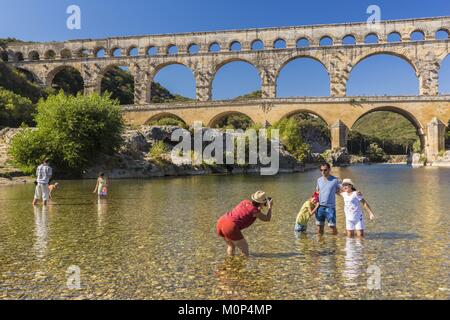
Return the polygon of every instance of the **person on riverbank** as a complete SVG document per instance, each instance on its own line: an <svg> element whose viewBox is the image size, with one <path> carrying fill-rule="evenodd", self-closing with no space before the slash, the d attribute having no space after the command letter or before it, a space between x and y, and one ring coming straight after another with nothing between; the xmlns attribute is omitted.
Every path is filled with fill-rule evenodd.
<svg viewBox="0 0 450 320"><path fill-rule="evenodd" d="M251 200L247 199L240 202L235 208L221 216L218 220L216 227L217 233L220 237L223 237L227 245L227 254L233 256L235 252L235 248L238 247L245 256L249 257L249 251L248 244L241 231L242 230L249 227L255 222L257 218L262 221L267 222L271 220L273 203L273 199L266 197L265 191L257 191L251 196ZM262 213L262 209L265 205L269 208L266 214Z"/></svg>
<svg viewBox="0 0 450 320"><path fill-rule="evenodd" d="M344 200L344 210L346 219L346 223L347 237L351 238L355 236L355 231L357 237L364 237L365 224L363 212L363 207L368 211L370 220L374 220L374 215L372 210L370 206L367 201L363 198L362 194L357 191L352 180L350 179L344 179L342 183L342 191L340 194Z"/></svg>
<svg viewBox="0 0 450 320"><path fill-rule="evenodd" d="M52 176L52 169L49 165L49 160L45 159L42 164L37 167L36 172L36 182L35 193L34 198L32 203L35 207L41 198L44 206L47 205L49 198L49 182Z"/></svg>
<svg viewBox="0 0 450 320"><path fill-rule="evenodd" d="M100 172L98 176L95 188L93 192L94 194L97 193L99 198L106 198L108 191L108 180L103 172Z"/></svg>
<svg viewBox="0 0 450 320"><path fill-rule="evenodd" d="M337 233L336 220L336 194L339 194L341 187L340 179L336 177L331 175L331 167L329 163L324 163L320 166L320 170L322 175L317 181L316 191L319 192L319 207L316 212L316 216L317 234L323 234L324 230L325 220L327 220L328 224L334 235L338 234Z"/></svg>
<svg viewBox="0 0 450 320"><path fill-rule="evenodd" d="M313 216L317 210L319 206L319 193L315 192L311 198L304 202L296 218L296 221L294 229L296 235L300 235L301 233L305 233L307 229L307 225L311 216Z"/></svg>

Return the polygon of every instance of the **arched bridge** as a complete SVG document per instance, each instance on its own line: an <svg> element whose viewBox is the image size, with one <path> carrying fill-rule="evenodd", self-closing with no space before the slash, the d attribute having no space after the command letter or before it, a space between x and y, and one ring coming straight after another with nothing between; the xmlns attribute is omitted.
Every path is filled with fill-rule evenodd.
<svg viewBox="0 0 450 320"><path fill-rule="evenodd" d="M346 146L347 132L358 119L365 114L379 110L387 110L397 112L408 118L416 127L428 159L433 160L444 147L445 124L450 120L450 96L438 95L440 65L450 52L450 17L384 21L377 26L370 26L365 23L354 23L191 33L110 38L98 40L77 40L62 42L38 43L20 43L9 45L2 58L15 67L29 71L35 80L43 85L50 85L58 71L69 66L78 70L83 77L85 93L100 92L101 82L105 73L115 66L127 66L134 77L135 84L134 105L124 107L125 119L131 123L142 124L164 115L175 115L189 124L196 120L211 124L220 116L232 112L244 113L258 123L270 123L300 111L305 111L318 115L329 124L332 134L332 147ZM376 54L388 54L396 56L408 62L415 72L419 83L419 92L418 96L346 97L347 81L352 70L358 63ZM276 83L279 72L287 63L299 57L308 57L320 62L328 72L330 80L330 97L309 98L305 97L286 99L277 98ZM262 99L247 101L211 101L212 82L217 71L224 65L233 61L244 61L252 64L258 70L261 80ZM179 104L150 104L151 82L160 69L172 64L183 64L192 70L196 81L196 101ZM368 43L364 40L369 36L376 39L375 43ZM446 38L435 38L438 32L447 34ZM353 41L352 45L342 41L350 37ZM388 40L393 36L397 37L395 41ZM102 56L97 53L104 52Z"/></svg>

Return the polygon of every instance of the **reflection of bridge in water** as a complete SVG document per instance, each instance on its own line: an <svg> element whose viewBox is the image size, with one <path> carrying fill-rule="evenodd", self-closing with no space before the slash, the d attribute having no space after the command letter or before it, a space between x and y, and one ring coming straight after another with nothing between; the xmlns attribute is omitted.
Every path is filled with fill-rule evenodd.
<svg viewBox="0 0 450 320"><path fill-rule="evenodd" d="M102 40L78 40L53 43L22 43L9 45L7 52L2 55L12 66L28 71L37 82L51 87L55 75L64 68L71 67L79 71L83 79L85 93L100 92L102 79L107 72L116 66L126 66L134 77L135 87L134 99L136 105L124 107L126 120L131 123L142 124L159 117L170 115L175 116L190 124L197 119L208 125L214 124L219 118L231 113L242 113L248 116L255 122L264 124L273 122L298 112L306 111L321 117L330 127L333 147L346 146L347 132L359 118L372 111L385 110L400 113L415 125L428 159L433 160L444 147L445 124L450 120L450 96L438 95L440 65L450 52L449 37L450 17L384 21L378 28L370 27L365 23L358 23L258 29L110 38ZM377 54L389 54L405 60L414 70L419 82L419 95L407 97L346 97L348 79L353 68L363 60ZM330 98L304 98L284 99L276 98L277 79L281 69L289 62L300 57L311 58L321 63L328 73L330 81ZM212 83L217 72L223 65L235 61L244 61L250 63L258 70L261 81L262 99L247 101L211 101ZM150 104L151 81L161 69L172 64L181 64L191 69L196 81L196 101L179 104ZM351 37L355 44L344 44L342 39ZM377 39L376 43L368 43L364 40L369 36ZM438 32L448 35L443 39L435 37ZM388 41L393 35L398 37L396 42ZM422 37L418 41L412 34ZM105 56L99 56L100 51L105 52ZM116 56L119 49L122 55Z"/></svg>

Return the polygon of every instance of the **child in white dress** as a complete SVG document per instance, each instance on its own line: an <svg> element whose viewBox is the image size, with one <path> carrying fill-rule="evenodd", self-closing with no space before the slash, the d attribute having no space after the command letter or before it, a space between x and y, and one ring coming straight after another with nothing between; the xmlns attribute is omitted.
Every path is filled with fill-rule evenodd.
<svg viewBox="0 0 450 320"><path fill-rule="evenodd" d="M344 209L346 220L347 237L354 237L356 232L356 237L363 237L364 233L365 225L363 211L362 207L366 208L369 213L369 219L372 220L374 219L374 215L367 201L363 197L361 193L354 188L354 184L351 179L344 179L342 183L342 189L340 193L344 200Z"/></svg>

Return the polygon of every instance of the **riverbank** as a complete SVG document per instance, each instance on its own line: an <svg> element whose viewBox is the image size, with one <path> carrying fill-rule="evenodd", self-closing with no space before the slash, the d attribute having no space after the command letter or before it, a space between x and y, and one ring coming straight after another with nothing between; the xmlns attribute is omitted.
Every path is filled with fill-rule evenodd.
<svg viewBox="0 0 450 320"><path fill-rule="evenodd" d="M86 169L81 176L82 179L95 179L99 172L103 172L113 179L146 179L156 177L196 176L201 175L242 175L259 174L263 166L259 164L255 165L233 165L217 164L211 159L204 159L196 165L188 163L180 156L172 155L171 151L178 142L173 142L171 138L173 132L180 128L175 126L142 126L138 128L128 128L123 135L124 143L118 152L111 156L104 155L95 161L96 165ZM279 173L288 173L303 172L317 168L318 164L323 161L327 161L337 166L344 166L366 164L372 164L367 156L349 155L345 148L333 151L328 151L322 154L313 154L303 163L294 158L281 144L279 148ZM8 154L8 149L12 139L21 129L5 129L0 130L0 186L4 185L32 183L35 179L24 174L18 169L13 166ZM391 155L386 158L388 164L420 164L419 158L414 162L405 155ZM450 151L446 151L438 161L434 162L432 166L450 167ZM196 154L191 154L191 160L195 160ZM219 129L212 129L214 133L219 133Z"/></svg>

